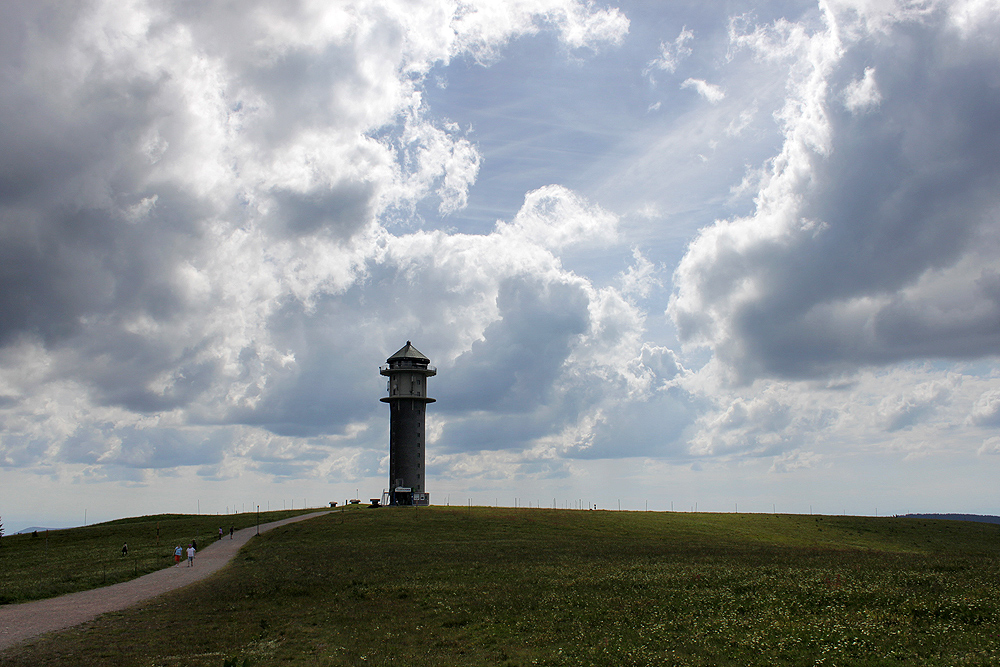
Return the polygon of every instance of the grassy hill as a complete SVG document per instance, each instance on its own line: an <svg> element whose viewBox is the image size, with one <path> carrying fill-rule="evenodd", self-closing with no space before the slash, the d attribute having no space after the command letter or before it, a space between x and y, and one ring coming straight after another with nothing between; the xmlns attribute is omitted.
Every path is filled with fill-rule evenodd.
<svg viewBox="0 0 1000 667"><path fill-rule="evenodd" d="M432 507L416 509L356 508L276 529L252 541L230 566L211 579L0 656L0 666L61 664L124 665L535 665L1000 665L1000 526L949 521L879 518Z"/></svg>
<svg viewBox="0 0 1000 667"><path fill-rule="evenodd" d="M254 525L257 519L256 514L243 513L222 516L169 514L122 519L76 528L4 536L0 541L0 605L46 598L117 583L172 565L174 546L185 546L194 540L201 546L217 539L220 526L227 532L231 525L237 529ZM273 521L315 510L261 512L260 522ZM122 555L122 547L127 542L129 549L127 557Z"/></svg>

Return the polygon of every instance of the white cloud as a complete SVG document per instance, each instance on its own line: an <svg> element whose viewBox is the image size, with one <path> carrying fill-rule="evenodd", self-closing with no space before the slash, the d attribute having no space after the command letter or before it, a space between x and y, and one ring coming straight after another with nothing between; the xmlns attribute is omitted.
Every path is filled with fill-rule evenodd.
<svg viewBox="0 0 1000 667"><path fill-rule="evenodd" d="M890 431L911 427L920 421L927 418L937 407L948 402L952 395L951 383L937 381L933 381L916 386L904 394L896 394L885 397L880 403L878 412L881 418L883 428Z"/></svg>
<svg viewBox="0 0 1000 667"><path fill-rule="evenodd" d="M681 89L693 88L700 95L713 104L720 102L725 98L725 94L721 87L715 84L711 84L702 79L688 78L680 84Z"/></svg>
<svg viewBox="0 0 1000 667"><path fill-rule="evenodd" d="M782 454L775 459L769 471L772 473L789 473L795 470L811 468L815 467L822 461L822 457L814 452L802 451L797 450Z"/></svg>
<svg viewBox="0 0 1000 667"><path fill-rule="evenodd" d="M801 411L792 412L791 406L773 395L763 395L751 398L732 397L728 405L722 404L717 411L705 413L698 421L699 431L690 444L690 453L701 456L769 456L778 454L798 443L800 426L794 423L806 418Z"/></svg>
<svg viewBox="0 0 1000 667"><path fill-rule="evenodd" d="M971 32L989 31L992 23L996 18L1000 5L996 0L959 0L955 2L944 3L944 8L948 13L950 23L958 29L962 35L967 37Z"/></svg>
<svg viewBox="0 0 1000 667"><path fill-rule="evenodd" d="M680 384L693 399L706 402L689 432L690 454L739 461L775 457L772 472L784 470L783 458L794 460L796 451L810 451L833 467L837 461L851 469L851 458L875 453L914 458L941 455L963 457L974 453L982 441L981 432L960 427L969 417L970 405L989 406L994 378L973 373L941 372L929 365L907 365L879 371L867 370L825 381L790 381L759 379L747 386L732 386L713 362L680 378Z"/></svg>
<svg viewBox="0 0 1000 667"><path fill-rule="evenodd" d="M732 137L738 137L750 126L758 112L756 104L749 108L742 110L737 117L732 120L725 130L726 135Z"/></svg>
<svg viewBox="0 0 1000 667"><path fill-rule="evenodd" d="M673 41L660 43L660 56L647 63L643 73L651 78L650 74L654 69L671 73L675 72L680 62L691 55L693 49L687 44L694 39L694 32L685 26Z"/></svg>
<svg viewBox="0 0 1000 667"><path fill-rule="evenodd" d="M1000 436L995 436L985 439L983 442L977 453L980 455L996 455L1000 454Z"/></svg>
<svg viewBox="0 0 1000 667"><path fill-rule="evenodd" d="M662 283L656 275L660 269L647 259L638 248L633 248L633 258L635 263L620 274L621 293L627 297L640 298L647 298L654 287L661 287Z"/></svg>
<svg viewBox="0 0 1000 667"><path fill-rule="evenodd" d="M544 27L553 27L566 47L574 49L586 48L597 49L607 44L619 45L628 33L629 22L626 16L617 8L597 9L589 2L585 4L572 0L483 0L472 3L462 3L450 24L458 40L458 50L468 51L482 62L491 62L499 58L501 47L509 40L518 35L535 33Z"/></svg>
<svg viewBox="0 0 1000 667"><path fill-rule="evenodd" d="M977 426L991 427L1000 425L1000 390L996 389L990 389L982 394L976 401L969 416L969 420L973 424Z"/></svg>
<svg viewBox="0 0 1000 667"><path fill-rule="evenodd" d="M854 114L866 112L872 108L878 106L881 100L881 94L875 80L875 69L869 66L865 71L862 79L851 82L844 90L843 96L845 107Z"/></svg>
<svg viewBox="0 0 1000 667"><path fill-rule="evenodd" d="M599 245L615 241L617 221L616 217L596 206L590 205L565 187L552 185L527 193L523 206L510 224L501 223L498 228L501 234L512 234L523 237L546 248L559 249L569 245Z"/></svg>

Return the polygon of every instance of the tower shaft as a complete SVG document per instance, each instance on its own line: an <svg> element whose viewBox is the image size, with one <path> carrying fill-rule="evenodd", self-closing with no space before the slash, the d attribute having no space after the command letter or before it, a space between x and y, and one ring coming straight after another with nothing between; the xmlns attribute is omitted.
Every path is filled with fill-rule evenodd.
<svg viewBox="0 0 1000 667"><path fill-rule="evenodd" d="M390 455L389 476L391 489L410 488L413 494L424 494L424 469L425 403L407 398L390 402Z"/></svg>

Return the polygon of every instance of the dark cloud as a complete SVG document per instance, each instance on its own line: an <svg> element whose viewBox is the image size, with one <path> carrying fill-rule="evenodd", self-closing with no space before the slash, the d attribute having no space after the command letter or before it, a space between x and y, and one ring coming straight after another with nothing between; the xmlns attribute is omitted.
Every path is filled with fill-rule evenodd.
<svg viewBox="0 0 1000 667"><path fill-rule="evenodd" d="M164 7L164 13L125 15L109 9L94 33L89 12L38 3L5 11L5 62L20 65L4 69L0 129L0 347L36 339L58 356L52 377L73 378L92 390L95 403L146 413L190 407L205 413L204 398L230 379L219 354L230 344L221 326L208 331L225 297L226 281L255 280L255 263L266 269L266 251L286 238L320 234L344 241L371 221L374 186L368 182L310 180L293 188L242 182L240 171L284 148L304 130L326 129L337 124L330 107L362 101L345 98L335 79L351 80L363 54L341 44L348 66L302 47L274 60L253 52L264 30L252 11L218 13L182 3ZM216 269L220 242L243 230L265 234L264 250ZM207 284L207 292L193 300L178 275L189 269ZM238 357L263 376L271 370L255 353ZM285 410L293 421L330 405ZM242 38L222 47L218 37L237 27ZM189 27L202 42L185 44L179 26ZM262 221L254 207L272 197L268 218ZM220 61L201 59L200 48L220 56ZM363 99L366 82L358 81L357 94ZM301 405L298 396L289 396L288 404Z"/></svg>
<svg viewBox="0 0 1000 667"><path fill-rule="evenodd" d="M560 406L538 405L536 411L516 414L487 412L467 414L449 420L442 436L434 445L435 452L449 454L459 452L472 452L506 450L522 450L528 447L537 439L551 434L561 426L565 425L568 415L560 413ZM433 411L438 406L436 404L428 408Z"/></svg>
<svg viewBox="0 0 1000 667"><path fill-rule="evenodd" d="M295 356L285 367L267 365L266 372L268 380L251 404L231 410L225 418L225 422L260 426L275 434L300 437L341 433L350 422L366 420L379 410L384 381L378 373L378 367L391 352L374 349L359 326L364 313L356 301L358 289L343 297L327 296L307 312L302 303L291 299L273 317L269 325L275 345ZM248 349L246 362L249 366L254 352Z"/></svg>
<svg viewBox="0 0 1000 667"><path fill-rule="evenodd" d="M274 190L273 196L277 206L273 219L283 222L288 233L296 236L316 234L322 230L327 231L335 238L346 239L353 235L371 219L373 206L373 189L371 185L341 183L319 192L315 191L304 193L283 189Z"/></svg>
<svg viewBox="0 0 1000 667"><path fill-rule="evenodd" d="M589 325L588 298L579 285L563 283L546 283L533 277L517 276L501 282L497 299L499 319L486 328L482 339L473 343L470 350L456 358L451 378L440 384L439 392L447 411L461 411L488 410L503 413L531 411L549 400L554 381L571 350L574 339L587 330Z"/></svg>
<svg viewBox="0 0 1000 667"><path fill-rule="evenodd" d="M221 460L225 449L230 445L230 433L223 430L216 430L209 434L170 428L137 428L133 426L120 426L107 423L90 427L81 427L61 444L60 459L67 462L93 465L97 464L129 468L170 468L187 465L202 465L216 463Z"/></svg>
<svg viewBox="0 0 1000 667"><path fill-rule="evenodd" d="M674 306L675 320L685 338L714 341L720 357L732 364L745 379L760 375L801 378L840 372L862 365L928 358L978 358L1000 353L1000 311L989 266L997 248L1000 219L1000 75L996 74L996 42L962 37L941 17L934 21L896 26L887 34L852 46L829 78L825 112L831 139L828 154L791 151L787 170L808 170L808 181L796 191L774 190L765 195L756 215L729 229L720 228L714 257L693 271L692 254L679 272L682 293L692 287L702 300L700 310ZM872 68L879 98L852 110L845 106L842 91L864 74L865 67ZM764 231L783 215L796 215L798 223L780 235ZM790 144L809 131L804 117L789 135Z"/></svg>

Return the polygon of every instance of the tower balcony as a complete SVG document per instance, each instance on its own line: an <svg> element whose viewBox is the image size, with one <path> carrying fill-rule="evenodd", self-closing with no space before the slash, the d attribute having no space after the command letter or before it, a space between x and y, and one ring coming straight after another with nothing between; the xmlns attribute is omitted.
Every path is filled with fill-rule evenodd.
<svg viewBox="0 0 1000 667"><path fill-rule="evenodd" d="M436 402L436 399L424 396L420 396L411 394L399 394L395 395L392 395L380 398L380 402L390 403L394 401L409 400L424 403L431 403Z"/></svg>
<svg viewBox="0 0 1000 667"><path fill-rule="evenodd" d="M411 362L404 361L399 362L387 363L380 366L380 374L384 376L389 376L398 373L412 373L422 375L429 377L437 374L437 370L435 366L431 365L423 365Z"/></svg>

